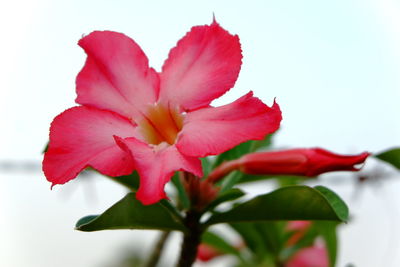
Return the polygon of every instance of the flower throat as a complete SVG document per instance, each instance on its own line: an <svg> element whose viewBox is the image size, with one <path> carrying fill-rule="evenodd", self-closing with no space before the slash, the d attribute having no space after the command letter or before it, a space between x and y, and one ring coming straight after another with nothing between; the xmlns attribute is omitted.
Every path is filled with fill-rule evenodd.
<svg viewBox="0 0 400 267"><path fill-rule="evenodd" d="M175 143L177 136L183 125L183 115L176 110L172 110L167 108L160 104L156 104L149 107L145 115L145 118L141 121L138 124L141 133L146 141L150 144L158 145L163 142L165 142L171 145Z"/></svg>

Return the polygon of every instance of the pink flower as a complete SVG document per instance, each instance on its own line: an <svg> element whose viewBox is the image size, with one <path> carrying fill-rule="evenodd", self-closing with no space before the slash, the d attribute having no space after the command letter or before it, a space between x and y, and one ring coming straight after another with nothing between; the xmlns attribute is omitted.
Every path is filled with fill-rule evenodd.
<svg viewBox="0 0 400 267"><path fill-rule="evenodd" d="M245 155L237 160L229 161L222 164L210 174L209 179L217 181L228 173L234 170L239 170L247 174L266 175L285 175L316 176L323 173L334 171L356 171L360 170L355 165L363 163L370 154L366 152L356 155L344 155L336 154L321 148L312 148L308 149L294 149L278 151L258 152Z"/></svg>
<svg viewBox="0 0 400 267"><path fill-rule="evenodd" d="M285 267L328 267L329 263L328 254L324 245L322 244L316 244L316 245L309 247L303 248L301 249L293 255L285 265Z"/></svg>
<svg viewBox="0 0 400 267"><path fill-rule="evenodd" d="M166 197L164 187L174 172L179 170L189 172L197 176L203 176L199 157L219 154L245 141L262 139L268 134L274 132L279 126L282 117L279 107L275 102L271 108L264 104L250 92L230 104L218 107L210 106L211 101L219 97L233 87L240 70L242 55L238 36L231 35L215 21L210 25L193 27L170 52L160 74L149 67L147 58L139 46L131 39L123 34L109 31L96 31L82 38L79 43L88 56L86 62L76 80L77 103L82 106L70 108L56 117L51 125L49 148L44 157L43 170L48 180L54 184L63 184L76 177L79 172L90 165L105 175L117 176L130 174L133 170L137 170L140 176L140 187L136 196L144 204L152 204Z"/></svg>

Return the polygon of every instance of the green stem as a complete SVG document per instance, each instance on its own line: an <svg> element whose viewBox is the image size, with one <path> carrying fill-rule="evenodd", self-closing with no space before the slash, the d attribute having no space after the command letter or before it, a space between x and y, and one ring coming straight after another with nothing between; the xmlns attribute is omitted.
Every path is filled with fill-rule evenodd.
<svg viewBox="0 0 400 267"><path fill-rule="evenodd" d="M146 267L156 267L159 260L165 244L170 234L170 232L169 231L165 231L160 235L159 239L155 245L155 246L148 260L143 266Z"/></svg>
<svg viewBox="0 0 400 267"><path fill-rule="evenodd" d="M184 237L179 261L177 267L191 267L195 260L196 259L198 246L201 241L201 236L203 231L200 222L201 213L194 210L189 210L186 215L184 222L185 226L187 227L188 231L184 233Z"/></svg>

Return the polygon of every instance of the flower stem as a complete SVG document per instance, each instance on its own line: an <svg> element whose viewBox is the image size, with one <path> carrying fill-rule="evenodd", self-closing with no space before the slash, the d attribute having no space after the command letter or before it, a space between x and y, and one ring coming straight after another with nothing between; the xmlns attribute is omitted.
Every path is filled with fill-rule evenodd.
<svg viewBox="0 0 400 267"><path fill-rule="evenodd" d="M203 231L200 222L201 213L197 211L193 210L189 210L186 215L184 222L186 227L187 227L188 231L184 233L184 237L181 252L179 261L177 267L191 267L195 260L196 259L198 246L201 241L201 236Z"/></svg>
<svg viewBox="0 0 400 267"><path fill-rule="evenodd" d="M155 267L157 264L160 257L165 244L170 234L169 230L164 232L163 231L155 245L153 250L148 260L144 266L145 267Z"/></svg>

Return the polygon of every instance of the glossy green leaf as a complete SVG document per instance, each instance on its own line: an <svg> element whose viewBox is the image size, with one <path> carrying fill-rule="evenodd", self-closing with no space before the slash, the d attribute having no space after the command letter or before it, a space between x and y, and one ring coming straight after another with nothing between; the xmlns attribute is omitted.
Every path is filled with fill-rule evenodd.
<svg viewBox="0 0 400 267"><path fill-rule="evenodd" d="M390 164L400 170L400 148L392 148L394 149L390 149L378 154L374 155L377 158Z"/></svg>
<svg viewBox="0 0 400 267"><path fill-rule="evenodd" d="M119 229L148 229L171 230L185 231L185 228L177 214L160 202L152 205L142 205L140 201L136 200L135 193L129 193L122 199L100 215L94 216L87 216L79 220L76 225L76 229L82 231L93 231Z"/></svg>
<svg viewBox="0 0 400 267"><path fill-rule="evenodd" d="M313 187L320 192L325 198L328 202L329 204L332 208L334 212L338 217L339 221L346 222L348 218L349 212L347 205L344 202L336 193L327 188L323 186L315 186L317 187Z"/></svg>
<svg viewBox="0 0 400 267"><path fill-rule="evenodd" d="M207 206L206 210L208 210L212 209L222 203L229 201L235 200L241 197L246 194L241 190L236 188L235 188L221 194L213 201Z"/></svg>
<svg viewBox="0 0 400 267"><path fill-rule="evenodd" d="M306 186L288 186L276 190L270 193L258 196L235 207L225 212L214 214L207 222L208 225L230 222L241 222L279 220L323 220L346 221L348 216L348 209L346 205L335 193L324 187L320 186L314 189Z"/></svg>

